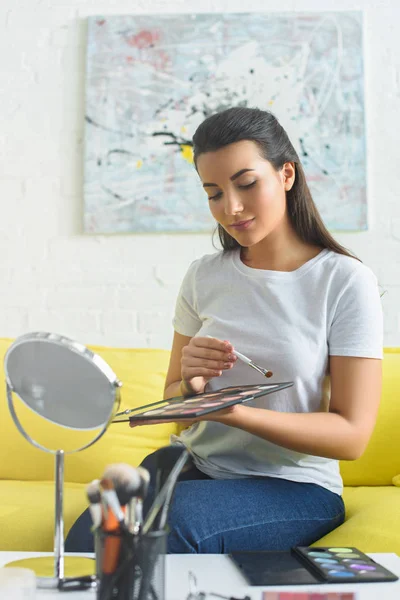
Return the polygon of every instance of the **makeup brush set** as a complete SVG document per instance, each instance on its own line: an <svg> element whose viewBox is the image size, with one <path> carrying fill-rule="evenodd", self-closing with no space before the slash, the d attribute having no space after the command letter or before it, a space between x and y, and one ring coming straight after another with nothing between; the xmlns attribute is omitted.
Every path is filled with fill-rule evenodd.
<svg viewBox="0 0 400 600"><path fill-rule="evenodd" d="M143 506L151 482L149 472L142 467L135 468L124 463L109 465L105 470L101 479L92 481L87 487L87 492L93 524L94 543L96 562L97 600L164 600L164 556L166 552L168 511L178 477L189 457L188 451L183 447L171 447L163 448L157 467L154 500L144 519Z"/></svg>

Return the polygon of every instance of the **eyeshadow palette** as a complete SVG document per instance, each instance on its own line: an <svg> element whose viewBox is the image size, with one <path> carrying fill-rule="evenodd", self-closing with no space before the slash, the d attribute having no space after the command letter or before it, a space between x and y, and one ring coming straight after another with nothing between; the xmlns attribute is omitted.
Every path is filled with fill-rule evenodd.
<svg viewBox="0 0 400 600"><path fill-rule="evenodd" d="M374 561L370 557L353 547L296 547L291 551L322 580L330 583L371 582L396 581L398 577Z"/></svg>
<svg viewBox="0 0 400 600"><path fill-rule="evenodd" d="M216 391L199 394L191 396L180 396L145 405L134 409L129 409L116 414L112 422L141 421L150 421L190 419L223 409L236 404L250 401L254 399L292 386L294 382L283 382L281 383L271 383L226 387Z"/></svg>
<svg viewBox="0 0 400 600"><path fill-rule="evenodd" d="M291 551L249 552L231 552L230 557L240 570L250 585L264 586L275 585L300 585L330 583L364 583L392 581L397 581L398 577L374 561L358 549L353 547L343 548L307 546L295 546Z"/></svg>
<svg viewBox="0 0 400 600"><path fill-rule="evenodd" d="M318 584L325 583L364 583L397 581L398 577L354 547L295 547L289 551L232 552L230 556L247 580L251 586Z"/></svg>

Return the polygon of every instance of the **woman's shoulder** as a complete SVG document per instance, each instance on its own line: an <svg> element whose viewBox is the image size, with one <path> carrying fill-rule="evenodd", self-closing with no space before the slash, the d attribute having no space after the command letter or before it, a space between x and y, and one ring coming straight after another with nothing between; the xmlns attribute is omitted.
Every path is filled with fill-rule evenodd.
<svg viewBox="0 0 400 600"><path fill-rule="evenodd" d="M231 255L233 251L225 252L221 250L210 254L207 254L193 261L190 265L187 272L187 276L196 278L203 277L208 277L216 273L216 274L221 273L221 269L225 268L231 261Z"/></svg>
<svg viewBox="0 0 400 600"><path fill-rule="evenodd" d="M331 251L325 262L324 274L321 278L319 282L321 289L326 289L328 300L331 302L332 306L336 306L340 299L349 299L349 301L357 303L363 303L368 301L368 299L379 297L379 285L378 280L372 269L359 260L349 256L339 254Z"/></svg>
<svg viewBox="0 0 400 600"><path fill-rule="evenodd" d="M330 251L326 258L325 266L335 278L344 282L350 282L353 278L370 279L377 281L376 277L371 268L356 258L351 256L340 254L336 252Z"/></svg>

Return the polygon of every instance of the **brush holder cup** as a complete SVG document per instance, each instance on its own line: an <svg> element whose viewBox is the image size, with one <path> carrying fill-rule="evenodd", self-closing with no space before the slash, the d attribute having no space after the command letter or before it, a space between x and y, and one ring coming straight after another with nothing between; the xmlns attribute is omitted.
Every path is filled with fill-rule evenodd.
<svg viewBox="0 0 400 600"><path fill-rule="evenodd" d="M105 532L100 529L94 532L95 544L97 587L97 600L165 600L165 558L167 543L167 534L166 530L151 531L145 534L134 535L126 531L118 532Z"/></svg>

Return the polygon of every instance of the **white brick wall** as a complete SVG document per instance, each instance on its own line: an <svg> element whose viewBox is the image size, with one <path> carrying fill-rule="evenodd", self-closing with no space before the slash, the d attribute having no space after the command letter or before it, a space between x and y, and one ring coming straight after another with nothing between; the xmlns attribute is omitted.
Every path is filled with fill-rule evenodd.
<svg viewBox="0 0 400 600"><path fill-rule="evenodd" d="M86 17L93 14L116 14L215 11L267 10L280 11L321 10L321 0L253 0L250 8L240 0L171 0L0 0L0 189L1 207L0 232L0 277L3 284L0 296L0 336L15 336L30 330L48 330L60 332L86 343L128 346L169 347L172 335L171 318L180 281L189 263L195 258L212 250L210 235L154 235L86 236L82 235L82 154ZM365 10L365 52L368 164L371 222L370 230L365 233L337 236L340 242L352 250L375 271L387 293L382 300L385 314L385 345L400 345L400 175L399 171L400 93L400 53L398 40L399 0L324 0L324 10Z"/></svg>

